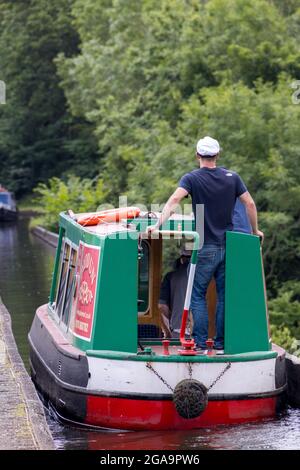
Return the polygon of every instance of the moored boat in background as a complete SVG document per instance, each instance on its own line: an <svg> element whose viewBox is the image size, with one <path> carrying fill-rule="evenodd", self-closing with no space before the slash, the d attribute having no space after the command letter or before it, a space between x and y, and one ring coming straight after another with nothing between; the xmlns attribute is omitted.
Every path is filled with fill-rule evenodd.
<svg viewBox="0 0 300 470"><path fill-rule="evenodd" d="M13 193L10 192L2 186L0 184L0 222L7 222L15 220L17 217L17 209L15 199Z"/></svg>

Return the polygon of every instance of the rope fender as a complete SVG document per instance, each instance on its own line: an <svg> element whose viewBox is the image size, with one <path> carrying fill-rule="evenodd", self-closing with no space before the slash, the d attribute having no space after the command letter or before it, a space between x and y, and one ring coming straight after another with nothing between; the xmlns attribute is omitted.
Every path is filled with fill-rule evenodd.
<svg viewBox="0 0 300 470"><path fill-rule="evenodd" d="M186 419L190 419L195 418L201 415L207 406L208 400L207 389L204 384L194 379L184 379L177 384L174 390L173 396L173 400L175 407L177 411L180 416Z"/></svg>

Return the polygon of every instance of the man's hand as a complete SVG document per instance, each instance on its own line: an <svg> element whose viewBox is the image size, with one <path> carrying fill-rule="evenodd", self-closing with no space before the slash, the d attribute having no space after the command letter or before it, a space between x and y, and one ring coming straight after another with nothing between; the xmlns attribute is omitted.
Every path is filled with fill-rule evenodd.
<svg viewBox="0 0 300 470"><path fill-rule="evenodd" d="M165 205L163 210L157 223L153 226L148 226L146 230L146 231L149 235L156 230L157 231L171 215L175 212L176 208L180 202L184 197L188 195L188 193L184 188L178 187L170 197L166 204Z"/></svg>
<svg viewBox="0 0 300 470"><path fill-rule="evenodd" d="M151 236L152 233L159 230L159 224L155 223L157 224L149 226L146 229L146 233Z"/></svg>
<svg viewBox="0 0 300 470"><path fill-rule="evenodd" d="M170 317L171 313L169 308L168 305L159 303L159 309L161 316L160 318L161 322L161 328L165 339L166 338L171 338L172 336L172 334L170 328Z"/></svg>
<svg viewBox="0 0 300 470"><path fill-rule="evenodd" d="M164 339L165 338L172 338L172 334L170 329L168 329L162 325L162 330Z"/></svg>
<svg viewBox="0 0 300 470"><path fill-rule="evenodd" d="M262 231L258 230L257 229L254 233L253 231L253 234L259 236L261 240L261 245L263 244L264 240L264 233Z"/></svg>

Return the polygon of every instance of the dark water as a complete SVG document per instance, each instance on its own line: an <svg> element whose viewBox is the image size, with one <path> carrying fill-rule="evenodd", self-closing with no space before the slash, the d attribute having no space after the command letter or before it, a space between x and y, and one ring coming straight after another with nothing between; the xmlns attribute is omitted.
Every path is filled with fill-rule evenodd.
<svg viewBox="0 0 300 470"><path fill-rule="evenodd" d="M137 449L148 450L219 449L300 449L300 410L295 410L288 408L283 414L274 419L262 422L236 426L212 428L202 430L181 432L177 431L151 432L109 432L89 431L58 423L51 412L46 411L47 419L56 444L58 449L99 449L103 450L120 449L128 450ZM40 305L47 302L49 293L53 266L54 251L40 240L29 234L28 227L29 219L21 217L16 224L0 225L0 294L12 317L13 329L20 353L28 369L28 349L27 336L36 308Z"/></svg>
<svg viewBox="0 0 300 470"><path fill-rule="evenodd" d="M30 234L28 229L29 219L20 217L16 223L0 223L0 294L4 303L11 314L14 335L21 355L27 369L28 367L28 346L27 337L36 308L43 303L47 303L48 299L53 267L54 249L51 249L40 240Z"/></svg>

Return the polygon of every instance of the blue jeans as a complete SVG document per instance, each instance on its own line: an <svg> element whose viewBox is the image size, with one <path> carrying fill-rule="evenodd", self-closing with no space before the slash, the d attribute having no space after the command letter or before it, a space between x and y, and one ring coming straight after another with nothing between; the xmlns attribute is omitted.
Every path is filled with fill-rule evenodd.
<svg viewBox="0 0 300 470"><path fill-rule="evenodd" d="M193 331L193 335L196 345L206 349L206 341L208 338L208 315L206 297L208 286L214 276L216 283L217 297L216 320L216 327L215 348L224 348L224 317L225 295L225 246L205 245L198 253L198 258L195 273L191 302L191 308L194 322Z"/></svg>

